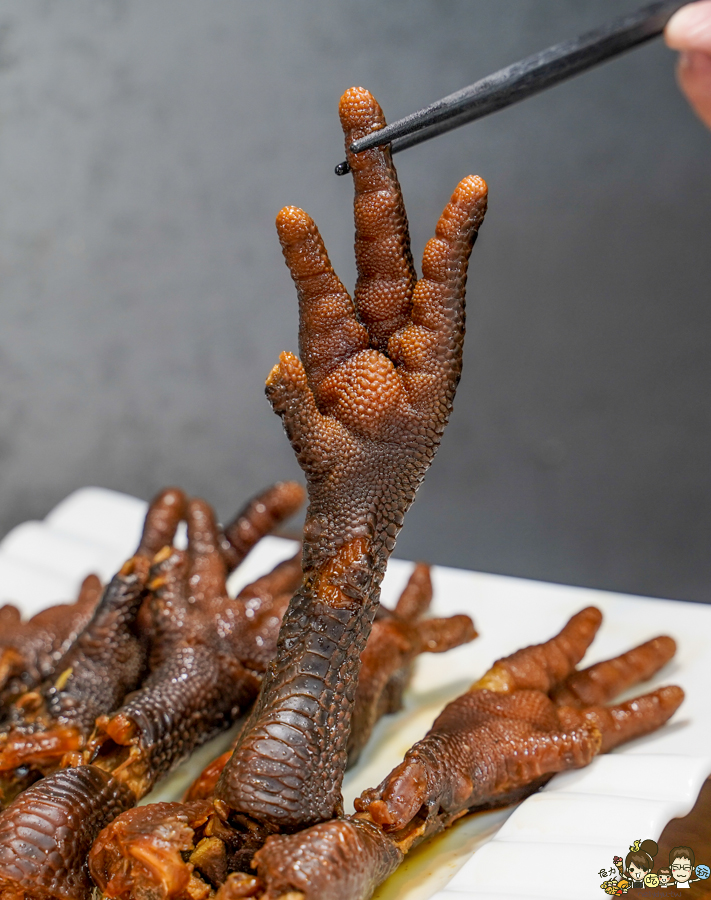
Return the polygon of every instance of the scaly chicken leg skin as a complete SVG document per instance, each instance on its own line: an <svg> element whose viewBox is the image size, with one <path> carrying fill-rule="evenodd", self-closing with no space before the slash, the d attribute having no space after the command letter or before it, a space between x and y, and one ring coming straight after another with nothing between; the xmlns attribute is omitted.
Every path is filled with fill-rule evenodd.
<svg viewBox="0 0 711 900"><path fill-rule="evenodd" d="M400 188L387 147L348 157L354 176L358 283L353 301L333 271L316 226L305 212L290 206L278 213L277 226L285 257L300 296L300 358L285 352L267 380L267 395L282 421L307 480L309 501L304 534L304 578L284 617L275 660L267 673L257 705L217 786L217 798L236 811L270 826L289 831L329 818L341 810L341 786L360 661L378 603L380 582L404 517L431 462L448 419L460 374L464 326L464 288L469 255L486 208L486 185L472 176L459 184L424 252L423 278L415 284ZM385 126L384 116L373 97L362 88L352 88L342 97L339 109L347 147L355 138Z"/></svg>
<svg viewBox="0 0 711 900"><path fill-rule="evenodd" d="M36 791L25 791L0 818L0 883L9 895L18 891L28 897L64 897L79 900L87 895L86 855L99 830L123 809L131 807L163 773L174 767L191 749L230 722L235 707L252 700L258 691L259 676L266 666L263 645L274 650L279 619L302 574L299 559L288 560L243 590L234 601L226 596L225 578L232 565L239 562L260 538L296 509L304 491L293 483L280 483L249 502L225 533L216 524L211 508L203 501L193 500L186 507L184 495L172 489L161 494L149 511L139 552L154 556L149 569L143 564L152 624L144 617L152 636L154 668L141 689L128 697L116 714L98 718L103 728L83 753L65 753L62 764L76 767L47 776ZM184 510L188 525L188 551L176 551L169 546ZM77 822L76 805L82 810L83 822ZM81 765L83 756L99 765ZM238 543L229 539L230 531L240 537ZM18 883L19 872L28 876Z"/></svg>
<svg viewBox="0 0 711 900"><path fill-rule="evenodd" d="M176 899L190 884L190 890L199 893L198 884L221 883L217 876L239 866L248 869L253 855L271 832L255 824L250 830L246 816L233 823L224 804L211 802L215 784L230 752L212 763L190 790L186 802L143 807L124 813L99 836L89 858L92 875L108 897L126 899L153 896ZM363 666L356 696L354 720L362 730L356 735L351 732L350 759L354 758L367 740L377 719L396 705L415 656L421 652L442 652L473 639L475 632L470 618L464 614L442 619L421 619L433 595L428 566L417 564L394 610L381 607L363 654Z"/></svg>
<svg viewBox="0 0 711 900"><path fill-rule="evenodd" d="M676 646L670 638L660 637L613 660L576 672L575 667L595 635L602 617L591 607L574 616L559 635L542 645L524 649L499 662L467 692L445 707L425 738L408 751L404 760L378 787L364 792L356 802L357 814L346 819L336 819L292 835L272 835L254 857L258 875L247 885L241 872L228 878L215 900L246 896L267 900L315 900L326 896L334 900L368 900L376 886L394 871L411 848L472 810L491 808L520 800L543 785L556 772L587 765L595 755L658 728L672 715L684 698L680 687L665 687L622 704L606 707L601 705L625 688L651 676L672 657ZM557 705L572 700L575 706Z"/></svg>
<svg viewBox="0 0 711 900"><path fill-rule="evenodd" d="M22 695L11 709L8 726L0 744L0 772L5 773L3 787L7 801L10 797L14 780L13 771L21 767L28 767L41 775L57 769L64 754L82 749L94 726L95 718L106 710L116 708L126 694L137 686L145 667L147 649L146 642L133 628L143 599L152 558L166 544L171 542L184 510L184 495L178 489L168 488L155 498L149 509L139 547L105 589L92 618L57 667L58 677L46 681L31 692Z"/></svg>
<svg viewBox="0 0 711 900"><path fill-rule="evenodd" d="M101 582L96 575L90 574L83 580L76 602L69 604L59 604L40 611L27 621L21 620L19 610L11 606L3 607L0 613L4 613L2 624L2 649L0 653L0 706L9 706L20 696L54 674L58 664L91 619L102 592Z"/></svg>
<svg viewBox="0 0 711 900"><path fill-rule="evenodd" d="M349 768L357 762L361 752L369 740L374 726L381 717L398 711L402 705L402 696L411 676L414 659L423 652L442 653L468 642L477 636L471 618L465 615L457 615L447 618L422 619L432 600L432 587L429 565L417 563L393 611L380 606L365 648L362 654L359 681L352 717L352 725L347 748ZM205 768L186 794L186 801L211 798L220 775L234 750L233 746Z"/></svg>
<svg viewBox="0 0 711 900"><path fill-rule="evenodd" d="M97 733L87 751L86 760L108 770L129 785L140 800L159 778L175 767L198 746L229 726L255 700L264 668L254 658L262 652L257 643L275 645L276 629L254 614L257 606L270 607L286 593L289 597L302 579L299 559L289 560L232 599L227 595L226 580L228 570L220 548L220 534L210 506L202 500L191 500L187 507L188 551L165 550L156 557L149 586L154 595L152 604L158 623L160 662L136 693L127 698L121 709L97 719ZM288 602L286 597L279 605L280 613Z"/></svg>

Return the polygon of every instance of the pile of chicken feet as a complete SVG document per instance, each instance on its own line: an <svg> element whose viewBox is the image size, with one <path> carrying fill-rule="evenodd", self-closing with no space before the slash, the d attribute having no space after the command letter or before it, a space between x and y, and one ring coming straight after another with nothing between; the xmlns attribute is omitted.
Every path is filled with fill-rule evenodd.
<svg viewBox="0 0 711 900"><path fill-rule="evenodd" d="M94 882L106 897L145 900L229 900L233 898L366 900L412 847L469 812L519 801L561 770L587 765L595 755L661 726L683 701L682 690L670 686L619 705L606 705L621 691L653 674L675 654L673 639L661 637L590 669L575 670L602 621L594 607L579 612L552 640L505 657L440 714L432 728L379 787L363 792L352 816L344 816L340 787L347 764L359 754L380 715L397 709L415 657L423 650L441 652L475 637L467 616L442 620L423 618L432 594L427 568L418 565L394 612L379 606L380 584L403 519L435 454L452 408L461 370L467 262L486 208L486 184L472 175L458 185L424 251L422 279L415 277L401 192L387 147L352 155L352 141L385 125L381 109L367 90L353 87L341 98L340 113L355 190L357 284L353 300L333 272L315 223L301 210L287 206L277 217L279 238L300 299L299 357L285 352L267 380L267 396L278 413L306 477L309 499L301 558L287 561L230 600L224 580L250 547L299 504L298 487L284 484L254 501L231 527L220 529L208 504L168 488L152 502L139 548L98 598L98 584L89 580L70 615L36 624L51 633L54 650L43 655L7 638L0 659L6 714L0 742L0 780L8 807L0 816L0 898L88 899ZM231 751L213 762L193 786L185 802L133 807L167 771L252 706ZM173 539L179 520L188 522L188 549L176 550ZM5 607L0 617L31 635L34 628Z"/></svg>

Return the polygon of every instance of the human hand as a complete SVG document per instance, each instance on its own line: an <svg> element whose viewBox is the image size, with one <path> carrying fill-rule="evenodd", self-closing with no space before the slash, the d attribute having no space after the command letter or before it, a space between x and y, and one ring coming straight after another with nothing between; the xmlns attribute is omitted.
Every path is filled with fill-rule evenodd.
<svg viewBox="0 0 711 900"><path fill-rule="evenodd" d="M670 20L665 29L665 39L668 47L681 52L677 73L679 85L699 117L711 129L711 0L700 0L681 8Z"/></svg>

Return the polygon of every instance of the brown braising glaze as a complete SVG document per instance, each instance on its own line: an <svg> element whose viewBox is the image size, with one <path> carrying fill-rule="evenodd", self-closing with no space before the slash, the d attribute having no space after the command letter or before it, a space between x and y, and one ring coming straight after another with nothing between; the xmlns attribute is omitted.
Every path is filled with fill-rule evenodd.
<svg viewBox="0 0 711 900"><path fill-rule="evenodd" d="M185 497L179 489L169 488L160 493L150 505L138 549L106 587L92 618L56 667L57 675L20 697L11 709L8 725L0 743L0 772L7 773L4 777L6 791L11 786L14 770L24 765L44 775L57 768L64 753L81 750L92 731L97 716L118 706L126 694L137 686L145 668L147 648L145 639L136 632L135 621L143 599L152 559L163 546L171 543L178 523L184 514Z"/></svg>
<svg viewBox="0 0 711 900"><path fill-rule="evenodd" d="M374 726L382 716L396 712L401 708L403 692L410 680L414 659L423 652L441 653L474 639L476 632L471 619L465 615L434 619L421 619L429 607L433 595L429 566L419 562L413 570L394 611L381 606L378 610L366 647L361 655L361 668L352 717L348 746L348 768L356 763L363 748L369 740ZM229 749L206 767L193 784L186 795L186 800L206 799L213 796L216 784L233 751Z"/></svg>
<svg viewBox="0 0 711 900"><path fill-rule="evenodd" d="M5 706L14 702L20 694L24 693L55 673L57 665L61 660L91 619L102 593L102 586L98 576L91 574L84 579L76 601L71 604L59 604L40 611L27 621L21 619L19 611L15 607L7 606L0 610L2 627L0 657L0 705Z"/></svg>
<svg viewBox="0 0 711 900"><path fill-rule="evenodd" d="M218 803L207 821L198 828L190 844L184 825L195 801L210 800L221 771L231 755L229 750L208 766L189 790L184 811L176 804L166 805L164 812L126 813L98 837L92 859L102 860L94 872L106 895L114 898L160 894L164 899L181 897L190 865L195 869L190 891L197 892L196 879L202 878L206 884L221 884L228 872L237 867L249 872L253 854L271 833L245 818L225 823L226 807ZM349 761L353 760L367 740L378 717L399 707L403 687L408 681L414 656L420 652L442 652L473 638L475 633L470 617L460 615L445 619L421 619L433 596L428 566L417 564L393 612L381 606L363 656L363 663L355 703ZM227 889L231 896L238 896L237 890L247 890L245 880L232 878ZM153 861L147 871L142 860L148 857Z"/></svg>
<svg viewBox="0 0 711 900"><path fill-rule="evenodd" d="M96 767L85 766L57 772L23 792L21 806L13 805L0 816L0 896L5 900L83 900L90 895L92 885L85 862L95 835L99 830L135 801L129 789Z"/></svg>
<svg viewBox="0 0 711 900"><path fill-rule="evenodd" d="M412 674L412 664L419 653L443 653L476 638L476 631L469 616L460 615L442 619L421 619L429 607L432 596L432 585L429 566L417 563L393 611L380 605L361 659L361 666L348 743L348 768L356 763L376 724L382 717L398 711L402 705L402 696ZM205 800L213 796L218 779L233 751L234 747L210 762L195 780L185 796L185 800Z"/></svg>
<svg viewBox="0 0 711 900"><path fill-rule="evenodd" d="M360 661L378 603L380 581L405 515L433 457L450 414L460 373L464 326L464 289L469 255L486 207L486 185L474 176L461 181L424 252L423 277L418 283L410 254L408 228L397 177L387 147L354 156L349 154L355 187L356 257L359 277L353 301L334 273L315 224L304 211L287 206L276 219L286 261L296 285L300 307L300 358L285 352L267 380L267 395L280 417L307 478L309 501L304 538L304 578L285 615L275 659L268 672L254 712L218 784L217 795L229 808L288 831L329 818L341 810L341 786ZM385 125L384 118L374 98L362 88L352 88L341 99L340 116L347 143Z"/></svg>
<svg viewBox="0 0 711 900"><path fill-rule="evenodd" d="M35 844L27 844L30 862L22 860L22 834L32 832L36 813L30 792L24 792L0 818L0 824L7 846L13 846L20 855L16 868L0 869L8 890L24 890L27 897L44 897L51 881L51 896L62 897L75 885L84 884L85 857L99 830L122 809L132 806L161 775L173 767L197 745L225 726L256 695L261 675L275 646L280 617L301 577L300 559L288 560L248 587L233 601L226 596L225 579L230 566L223 551L223 536L207 503L195 499L186 506L184 496L173 490L163 493L150 508L139 552L147 594L143 612L153 643L153 658L159 661L140 690L130 696L116 714L98 718L103 727L83 755L99 765L81 766L71 772L99 772L101 777L72 779L65 770L51 774L42 783L42 796L53 797L55 818L63 814L70 823L75 821L71 806L79 796L86 818L71 831L37 837L48 862L44 868L37 860ZM245 534L241 555L284 515L292 514L298 493L286 484L271 499L279 499L279 505L253 501L240 516ZM110 815L101 818L89 812L105 801L105 784L113 785L123 798L121 807L109 804ZM171 545L177 522L185 516L188 523L188 551L176 551ZM13 881L18 865L32 875L21 886ZM82 753L67 753L64 764L81 761ZM68 778L73 790L64 790Z"/></svg>

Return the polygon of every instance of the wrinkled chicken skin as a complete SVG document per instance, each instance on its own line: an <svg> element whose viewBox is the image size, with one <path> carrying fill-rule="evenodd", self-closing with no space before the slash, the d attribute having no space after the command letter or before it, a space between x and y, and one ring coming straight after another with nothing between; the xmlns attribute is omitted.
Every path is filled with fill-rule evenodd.
<svg viewBox="0 0 711 900"><path fill-rule="evenodd" d="M574 616L559 635L544 644L524 649L496 663L470 690L445 707L428 734L407 753L405 759L376 789L366 790L356 802L357 813L352 817L330 821L291 836L272 835L255 856L259 887L250 895L261 900L319 900L367 900L379 883L395 870L409 849L472 810L491 808L520 800L542 786L556 772L587 765L595 755L659 728L676 711L684 696L679 687L665 687L622 704L605 706L616 694L659 670L675 653L675 642L669 637L659 637L615 659L578 671L574 670L594 636L602 619L599 611L591 607ZM344 847L353 847L353 853L342 853Z"/></svg>
<svg viewBox="0 0 711 900"><path fill-rule="evenodd" d="M137 686L145 668L147 647L144 638L136 632L135 621L143 599L152 558L165 545L171 543L178 523L184 514L185 497L178 489L170 488L160 493L150 505L138 550L106 587L91 620L56 667L57 676L44 682L35 690L21 696L11 709L9 724L0 744L0 772L4 774L6 800L11 795L14 770L24 767L43 775L57 768L64 754L81 750L92 731L97 717L108 709L116 708L126 694Z"/></svg>
<svg viewBox="0 0 711 900"><path fill-rule="evenodd" d="M95 767L88 766L56 772L51 779L44 779L24 792L22 807L10 807L0 818L0 896L5 900L25 900L30 897L36 900L80 900L89 896L92 886L85 862L94 834L135 800L126 787ZM55 852L48 852L50 846Z"/></svg>
<svg viewBox="0 0 711 900"><path fill-rule="evenodd" d="M300 509L305 499L305 491L297 482L278 482L248 501L221 534L220 548L229 570L233 571L245 558L249 552L263 537L271 532Z"/></svg>
<svg viewBox="0 0 711 900"><path fill-rule="evenodd" d="M351 723L351 730L348 743L348 768L356 763L376 724L382 716L396 712L402 707L402 696L411 676L414 659L422 652L441 653L474 639L476 632L470 618L464 614L442 619L421 619L429 607L432 597L432 588L429 566L419 562L415 567L393 612L380 606L367 643L361 657L361 669ZM195 781L186 795L186 800L208 799L213 796L216 784L234 748L232 748L210 763Z"/></svg>
<svg viewBox="0 0 711 900"><path fill-rule="evenodd" d="M182 897L189 884L196 892L199 875L215 884L224 881L227 872L236 867L249 868L252 856L270 832L255 825L250 831L244 816L236 823L224 821L230 814L219 802L208 818L204 818L205 807L197 804L211 799L219 776L230 754L229 750L208 766L188 792L185 804L160 804L126 812L100 835L89 859L92 874L104 893L113 898L160 896L166 899ZM444 619L421 620L431 601L432 589L428 565L417 564L394 610L380 609L363 656L361 676L356 696L353 724L361 729L352 746L351 761L366 742L378 717L398 708L402 686L406 683L414 656L421 652L443 652L475 638L476 633L469 616L459 615ZM222 879L216 879L215 861L220 861ZM230 890L234 893L236 884L232 878Z"/></svg>
<svg viewBox="0 0 711 900"><path fill-rule="evenodd" d="M28 620L23 621L18 610L12 606L5 606L0 611L0 704L4 706L15 701L20 694L24 693L55 673L57 665L91 619L101 595L102 585L97 576L92 574L84 579L76 601L71 604L59 604L41 611Z"/></svg>
<svg viewBox="0 0 711 900"><path fill-rule="evenodd" d="M155 559L149 584L155 620L154 632L159 662L139 689L114 713L97 719L98 732L87 752L87 760L107 769L129 785L139 798L145 795L155 782L187 757L197 747L226 728L255 700L263 673L275 646L279 622L290 597L302 578L298 557L278 565L273 572L245 588L234 601L227 595L226 580L229 571L220 548L220 533L210 506L202 500L191 500L187 507L188 543L187 551L164 549Z"/></svg>
<svg viewBox="0 0 711 900"><path fill-rule="evenodd" d="M187 508L189 552L172 551L170 546L178 521L185 516L185 496L175 493L174 509L168 502L171 492L164 492L149 510L139 554L155 622L151 634L155 648L159 642L164 650L159 668L152 672L144 688L131 696L117 714L101 720L117 743L106 749L100 737L85 752L102 766L84 765L51 774L38 785L43 803L51 797L51 820L72 826L55 831L37 825L35 793L26 790L0 818L0 882L9 896L72 898L82 900L87 896L86 855L100 829L122 810L130 808L159 775L176 765L197 743L210 737L218 720L224 727L225 696L238 706L257 695L258 677L267 665L263 653L274 650L280 617L301 577L300 559L288 560L243 590L235 602L226 597L225 577L232 564L241 560L262 535L294 511L303 493L294 483L281 483L253 500L237 518L241 541L226 555L224 534L216 525L210 508L202 501L192 501ZM243 656L245 665L230 657L229 663L238 683L227 682L224 669L207 662L206 649L224 665L227 649ZM66 753L64 764L81 762L81 753ZM221 693L217 699L212 677L218 680ZM106 797L120 798L122 803L108 802ZM72 808L78 804L81 816Z"/></svg>
<svg viewBox="0 0 711 900"><path fill-rule="evenodd" d="M315 224L305 212L290 206L278 213L277 227L285 258L297 288L300 307L299 357L284 352L267 380L267 395L282 421L307 479L309 501L304 534L304 580L285 613L276 653L254 711L217 786L216 796L230 808L271 826L292 830L329 818L341 810L341 787L360 660L374 617L385 567L406 513L434 455L450 413L460 373L464 326L464 290L469 254L486 209L486 185L474 176L460 182L424 252L422 280L417 281L412 263L405 212L389 149L380 148L349 158L355 185L356 256L358 280L353 301L333 271ZM384 117L374 98L362 88L352 88L340 99L340 114L347 147L356 138L385 126Z"/></svg>

